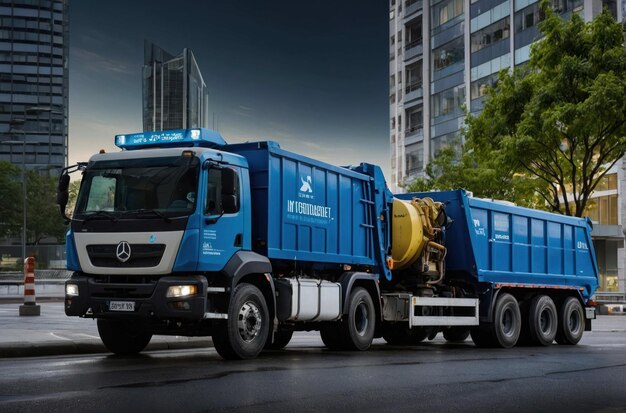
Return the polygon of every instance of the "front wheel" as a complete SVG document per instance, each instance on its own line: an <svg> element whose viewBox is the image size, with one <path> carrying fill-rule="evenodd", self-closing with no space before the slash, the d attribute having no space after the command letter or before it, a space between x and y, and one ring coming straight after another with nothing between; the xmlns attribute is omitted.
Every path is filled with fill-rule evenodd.
<svg viewBox="0 0 626 413"><path fill-rule="evenodd" d="M262 350L266 343L269 329L269 314L264 296L256 286L247 283L243 283L236 286L232 294L228 310L228 319L217 324L213 333L213 340L216 351L225 359L251 359L256 357Z"/></svg>
<svg viewBox="0 0 626 413"><path fill-rule="evenodd" d="M340 331L343 337L342 342L347 350L356 350L363 351L368 349L371 345L375 330L375 309L372 298L367 291L363 287L358 287L352 290L348 306L348 314L340 324Z"/></svg>
<svg viewBox="0 0 626 413"><path fill-rule="evenodd" d="M98 331L101 339L106 348L114 354L123 355L132 355L140 353L148 344L152 337L151 333L143 331L134 323L126 321L119 320L97 319L97 325Z"/></svg>

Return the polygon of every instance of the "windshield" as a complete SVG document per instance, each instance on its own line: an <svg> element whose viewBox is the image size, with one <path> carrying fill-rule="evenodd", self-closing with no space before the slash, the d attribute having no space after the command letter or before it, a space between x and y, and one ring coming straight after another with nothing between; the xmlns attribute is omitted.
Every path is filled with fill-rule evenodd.
<svg viewBox="0 0 626 413"><path fill-rule="evenodd" d="M174 157L98 161L89 166L85 173L78 198L75 215L91 216L104 218L121 217L134 214L138 217L166 216L167 217L189 215L195 210L199 168L199 161L197 157L178 156Z"/></svg>

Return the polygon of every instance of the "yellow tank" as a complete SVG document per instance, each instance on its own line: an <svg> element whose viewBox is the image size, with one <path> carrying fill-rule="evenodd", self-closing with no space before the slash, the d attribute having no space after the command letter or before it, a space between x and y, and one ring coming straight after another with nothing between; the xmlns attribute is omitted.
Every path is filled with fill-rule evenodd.
<svg viewBox="0 0 626 413"><path fill-rule="evenodd" d="M434 241L436 235L441 229L436 221L442 207L441 203L435 202L430 198L414 198L410 202L397 199L393 201L392 234L392 255L390 265L390 269L397 270L409 267L422 257L423 271L428 271L430 264L434 263L437 268L442 269L441 262L445 256L445 248Z"/></svg>

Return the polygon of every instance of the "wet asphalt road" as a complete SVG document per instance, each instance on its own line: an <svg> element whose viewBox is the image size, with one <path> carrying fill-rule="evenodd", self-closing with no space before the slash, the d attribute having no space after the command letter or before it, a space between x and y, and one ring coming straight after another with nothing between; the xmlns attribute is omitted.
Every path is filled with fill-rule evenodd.
<svg viewBox="0 0 626 413"><path fill-rule="evenodd" d="M377 339L371 351L362 353L331 352L324 349L317 333L297 333L286 350L269 352L254 361L228 362L221 360L213 349L150 352L133 358L104 355L0 359L0 412L72 411L91 412L161 411L170 412L216 411L343 411L415 411L592 412L626 412L626 330L588 332L578 346L525 347L508 350L476 349L470 341L459 345L446 344L442 337L415 347L393 347Z"/></svg>

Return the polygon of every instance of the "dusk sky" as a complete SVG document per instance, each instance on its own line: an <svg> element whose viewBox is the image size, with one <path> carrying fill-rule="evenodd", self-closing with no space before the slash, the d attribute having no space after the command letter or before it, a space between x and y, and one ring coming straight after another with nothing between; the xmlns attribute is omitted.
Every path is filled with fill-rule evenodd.
<svg viewBox="0 0 626 413"><path fill-rule="evenodd" d="M388 72L388 8L387 1L202 1L128 1L109 0L105 1L72 1L70 7L70 96L69 163L84 160L101 148L113 152L113 135L142 131L142 71L144 38L177 56L186 46L194 52L209 92L209 119L215 113L218 129L228 143L274 139L284 148L335 164L344 165L365 161L381 165L389 177Z"/></svg>

